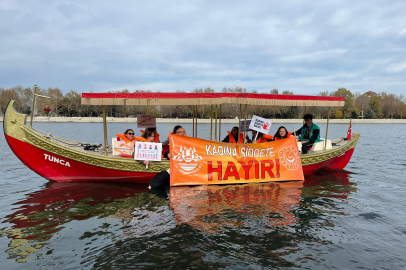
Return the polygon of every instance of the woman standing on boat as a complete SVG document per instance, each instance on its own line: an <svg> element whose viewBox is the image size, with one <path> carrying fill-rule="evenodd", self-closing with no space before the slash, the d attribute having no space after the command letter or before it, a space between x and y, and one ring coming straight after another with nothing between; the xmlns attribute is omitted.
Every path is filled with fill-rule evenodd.
<svg viewBox="0 0 406 270"><path fill-rule="evenodd" d="M300 136L300 140L302 143L302 154L307 154L308 152L312 147L315 142L320 142L320 129L317 125L313 123L313 115L311 114L306 114L303 118L305 122L305 123L302 128L301 128L296 132L296 136Z"/></svg>

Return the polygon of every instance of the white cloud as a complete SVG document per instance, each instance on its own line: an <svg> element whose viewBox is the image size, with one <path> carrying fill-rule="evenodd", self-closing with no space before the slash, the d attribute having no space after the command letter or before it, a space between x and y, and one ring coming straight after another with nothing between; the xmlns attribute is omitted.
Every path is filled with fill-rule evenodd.
<svg viewBox="0 0 406 270"><path fill-rule="evenodd" d="M406 69L406 62L402 62L404 63L400 63L389 65L386 69L386 71L390 73L398 73Z"/></svg>

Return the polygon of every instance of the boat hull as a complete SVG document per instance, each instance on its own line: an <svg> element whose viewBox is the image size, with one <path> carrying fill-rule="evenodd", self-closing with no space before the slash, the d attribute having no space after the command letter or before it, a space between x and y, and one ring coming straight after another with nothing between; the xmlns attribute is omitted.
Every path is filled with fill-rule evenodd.
<svg viewBox="0 0 406 270"><path fill-rule="evenodd" d="M157 163L151 163L147 170L144 165L129 158L113 157L109 157L72 149L54 142L38 134L35 130L31 129L26 126L26 116L15 112L13 106L14 101L11 101L7 108L3 123L5 137L11 149L20 160L32 170L41 176L51 181L97 181L147 183L158 173L169 168L170 164L167 160ZM322 153L303 155L301 157L304 174L309 174L320 170L337 169L343 169L348 163L353 153L360 134L353 134L353 138L345 145Z"/></svg>
<svg viewBox="0 0 406 270"><path fill-rule="evenodd" d="M121 182L125 182L148 183L156 174L156 172L139 172L108 169L88 164L61 156L56 154L36 147L28 143L20 141L16 139L6 135L6 138L9 145L18 158L32 170L43 177L52 181L98 181Z"/></svg>

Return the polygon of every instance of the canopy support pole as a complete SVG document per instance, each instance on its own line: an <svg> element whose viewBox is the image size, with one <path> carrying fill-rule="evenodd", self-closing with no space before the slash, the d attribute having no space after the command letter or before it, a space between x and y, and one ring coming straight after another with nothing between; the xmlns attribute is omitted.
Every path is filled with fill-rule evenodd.
<svg viewBox="0 0 406 270"><path fill-rule="evenodd" d="M217 113L218 107L216 104L215 115L215 133L214 140L217 141Z"/></svg>
<svg viewBox="0 0 406 270"><path fill-rule="evenodd" d="M328 128L329 124L330 110L330 106L328 109L328 114L327 123L326 132L325 143L324 150L326 150L327 142Z"/></svg>
<svg viewBox="0 0 406 270"><path fill-rule="evenodd" d="M245 118L244 127L243 142L244 142L246 134L246 128L247 114L247 104L245 104Z"/></svg>
<svg viewBox="0 0 406 270"><path fill-rule="evenodd" d="M33 101L32 107L31 110L31 117L30 126L29 126L32 130L33 117L35 102L36 92L37 84L34 85Z"/></svg>
<svg viewBox="0 0 406 270"><path fill-rule="evenodd" d="M219 133L218 140L220 143L221 139L221 114L222 116L221 103L219 106Z"/></svg>
<svg viewBox="0 0 406 270"><path fill-rule="evenodd" d="M306 106L305 106L303 114L303 117L306 113ZM305 121L303 118L303 127L305 125Z"/></svg>
<svg viewBox="0 0 406 270"><path fill-rule="evenodd" d="M106 105L103 105L103 122L104 138L104 155L107 156L107 131L106 114Z"/></svg>
<svg viewBox="0 0 406 270"><path fill-rule="evenodd" d="M195 138L197 138L197 130L198 116L198 109L197 105L195 105L196 109L195 111L196 119L195 126L196 124L195 131L195 136L196 134Z"/></svg>
<svg viewBox="0 0 406 270"><path fill-rule="evenodd" d="M210 139L212 142L212 137L213 133L212 135L213 131L212 133L213 125L213 105L209 105L211 106L210 109L211 109L210 112L211 123L210 132Z"/></svg>
<svg viewBox="0 0 406 270"><path fill-rule="evenodd" d="M193 117L192 124L192 128L193 130L192 137L195 137L195 107L196 106L192 105L192 119Z"/></svg>
<svg viewBox="0 0 406 270"><path fill-rule="evenodd" d="M240 103L239 110L239 120L238 124L240 127L241 119L241 106L242 106ZM237 143L242 143L240 141L240 137L238 133L238 138Z"/></svg>

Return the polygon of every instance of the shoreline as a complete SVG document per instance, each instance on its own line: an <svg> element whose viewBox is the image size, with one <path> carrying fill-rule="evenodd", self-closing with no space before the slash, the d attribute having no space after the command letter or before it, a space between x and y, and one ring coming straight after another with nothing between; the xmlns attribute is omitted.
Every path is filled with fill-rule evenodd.
<svg viewBox="0 0 406 270"><path fill-rule="evenodd" d="M33 118L33 122L55 122L64 123L68 122L87 123L103 123L103 117L50 117L38 116ZM390 123L397 124L406 124L406 119L352 119L352 123L380 124L386 124ZM193 119L181 118L157 118L156 123L193 123ZM136 123L138 118L121 118L107 117L106 119L108 123ZM301 123L304 121L301 119L269 119L274 123ZM333 124L349 124L350 119L330 119L329 122ZM220 121L224 124L238 124L238 119L223 119ZM198 119L198 123L210 124L211 120L209 119ZM316 123L327 123L327 119L314 119L313 122ZM29 116L27 116L27 123L30 122ZM0 122L3 122L3 117L0 117Z"/></svg>

